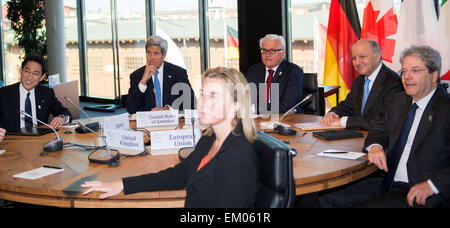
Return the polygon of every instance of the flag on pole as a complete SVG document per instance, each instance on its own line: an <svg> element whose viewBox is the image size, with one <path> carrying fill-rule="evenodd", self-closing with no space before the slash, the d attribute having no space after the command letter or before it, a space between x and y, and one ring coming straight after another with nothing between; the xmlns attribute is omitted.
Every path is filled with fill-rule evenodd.
<svg viewBox="0 0 450 228"><path fill-rule="evenodd" d="M394 55L395 47L395 40L392 36L396 34L398 25L397 17L394 13L394 6L392 0L369 0L366 2L366 6L364 10L363 20L361 32L361 39L370 39L376 41L379 45L382 52L383 60L387 62L392 63L392 59Z"/></svg>
<svg viewBox="0 0 450 228"><path fill-rule="evenodd" d="M449 46L450 38L450 4L447 0L443 0L441 4L439 19L438 24L438 31L440 40L438 50L440 51L442 59L441 80L450 80L450 44Z"/></svg>
<svg viewBox="0 0 450 228"><path fill-rule="evenodd" d="M351 48L358 40L360 36L361 28L357 11L355 0L332 0L331 2L328 26L325 56L324 77L324 85L333 86L341 86L339 92L339 101L344 100L350 90L353 81L358 75L352 64ZM333 96L327 97L332 107L336 105L336 98Z"/></svg>
<svg viewBox="0 0 450 228"><path fill-rule="evenodd" d="M428 45L438 50L438 22L434 4L434 0L402 0L399 16L399 20L396 45L392 69L395 71L399 71L401 67L399 60L402 51L407 48L411 47L413 45Z"/></svg>
<svg viewBox="0 0 450 228"><path fill-rule="evenodd" d="M230 59L239 59L239 45L238 32L234 29L228 26L227 27L227 58Z"/></svg>

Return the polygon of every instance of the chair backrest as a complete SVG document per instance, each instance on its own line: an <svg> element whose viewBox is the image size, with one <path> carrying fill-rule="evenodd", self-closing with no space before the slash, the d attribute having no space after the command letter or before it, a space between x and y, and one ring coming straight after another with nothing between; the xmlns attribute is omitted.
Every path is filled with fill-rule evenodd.
<svg viewBox="0 0 450 228"><path fill-rule="evenodd" d="M258 131L256 142L255 140L255 149L260 161L260 169L259 176L261 185L256 197L256 208L286 208L293 207L293 204L295 196L295 185L293 176L292 159L295 155L296 151L280 141L280 140L270 135Z"/></svg>
<svg viewBox="0 0 450 228"><path fill-rule="evenodd" d="M309 94L313 94L313 96L310 100L305 102L303 106L304 113L306 114L319 115L319 90L318 85L317 74L315 73L304 73L303 77L303 94L302 99L308 95Z"/></svg>

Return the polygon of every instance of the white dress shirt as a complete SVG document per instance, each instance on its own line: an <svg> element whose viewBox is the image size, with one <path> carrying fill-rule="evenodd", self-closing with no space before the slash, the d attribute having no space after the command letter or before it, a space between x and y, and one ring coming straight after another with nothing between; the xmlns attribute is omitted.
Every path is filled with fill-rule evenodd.
<svg viewBox="0 0 450 228"><path fill-rule="evenodd" d="M28 92L30 92L30 96L29 96L31 104L32 112L32 116L36 118L37 118L36 109L35 93L35 89L34 88L30 91L26 90L23 86L21 82L19 86L20 102L20 110L25 111L25 101L27 97ZM20 116L20 127L23 128L25 127L25 118L23 115L19 114ZM37 122L34 118L33 121L33 125L37 126Z"/></svg>

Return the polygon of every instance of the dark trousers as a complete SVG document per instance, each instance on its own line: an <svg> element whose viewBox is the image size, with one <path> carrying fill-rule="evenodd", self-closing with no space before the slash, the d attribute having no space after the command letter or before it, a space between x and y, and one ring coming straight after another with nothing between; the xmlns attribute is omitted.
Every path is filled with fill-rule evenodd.
<svg viewBox="0 0 450 228"><path fill-rule="evenodd" d="M407 195L411 187L406 183L393 183L392 189L388 193L381 195L379 191L383 177L369 177L348 185L341 189L323 195L319 197L320 208L348 208L352 207L363 208L409 208L407 200ZM427 199L425 207L440 207L443 200L442 196L440 195L433 195Z"/></svg>

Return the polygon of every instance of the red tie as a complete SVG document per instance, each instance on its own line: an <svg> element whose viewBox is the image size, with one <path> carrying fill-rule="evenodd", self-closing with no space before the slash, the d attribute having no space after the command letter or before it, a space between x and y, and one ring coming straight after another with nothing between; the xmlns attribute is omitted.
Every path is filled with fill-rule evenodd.
<svg viewBox="0 0 450 228"><path fill-rule="evenodd" d="M270 90L273 77L274 71L271 69L269 69L268 72L269 73L268 77L266 81L267 86L266 91L266 101L269 102L270 98Z"/></svg>

